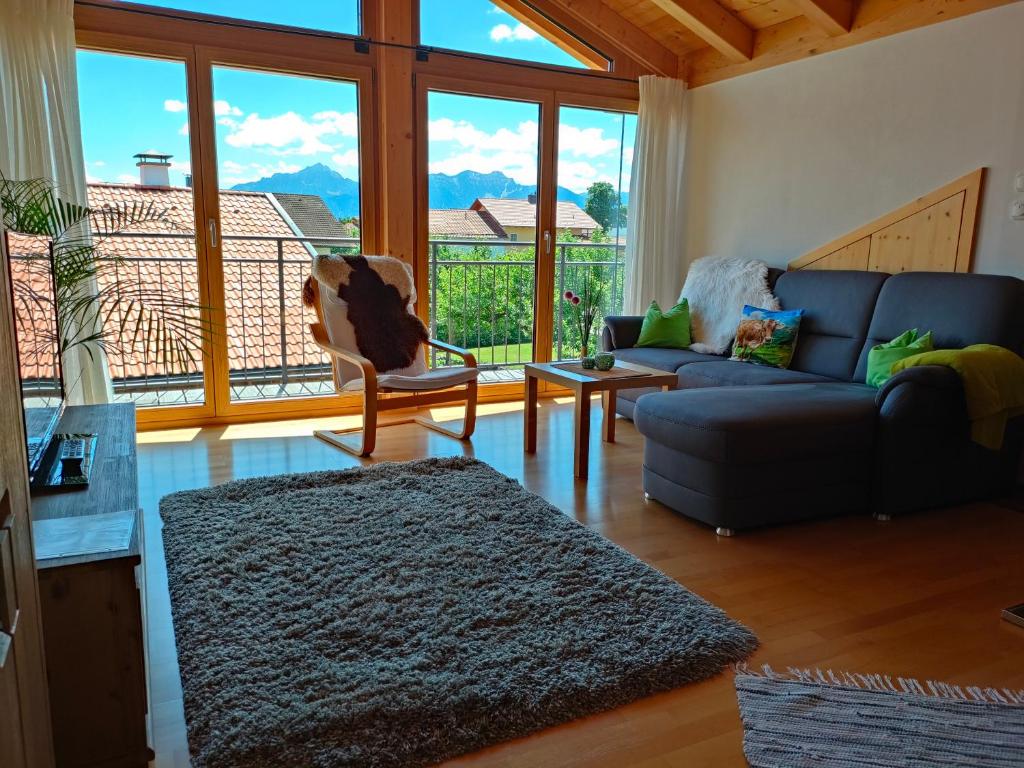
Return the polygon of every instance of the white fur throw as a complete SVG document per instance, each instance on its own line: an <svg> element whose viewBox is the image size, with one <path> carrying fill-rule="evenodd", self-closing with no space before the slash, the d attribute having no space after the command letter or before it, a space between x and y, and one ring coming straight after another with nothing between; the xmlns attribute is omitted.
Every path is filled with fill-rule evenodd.
<svg viewBox="0 0 1024 768"><path fill-rule="evenodd" d="M780 310L780 304L770 290L767 282L768 266L762 261L709 256L694 261L690 267L680 297L688 300L694 344L689 347L694 351L707 354L721 354L727 351L737 329L744 305L773 310Z"/></svg>

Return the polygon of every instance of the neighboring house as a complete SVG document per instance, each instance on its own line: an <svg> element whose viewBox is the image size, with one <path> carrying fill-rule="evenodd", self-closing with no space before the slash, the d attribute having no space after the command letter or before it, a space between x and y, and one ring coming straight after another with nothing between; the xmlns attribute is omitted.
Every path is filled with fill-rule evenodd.
<svg viewBox="0 0 1024 768"><path fill-rule="evenodd" d="M232 372L280 368L282 361L282 341L287 349L287 365L292 368L325 363L324 357L309 337L307 325L314 318L301 302L302 285L309 273L310 251L299 242L282 240L278 251L278 240L249 238L295 237L295 223L282 210L281 197L309 197L305 196L273 196L268 193L220 190L224 290L229 363ZM195 243L193 194L191 188L91 183L88 188L89 205L96 208L123 203L151 204L165 212L166 221L145 225L140 232L178 234L182 237L147 237L143 235L108 238L102 244L100 253L123 258L117 270L119 282L145 285L155 297L173 295L193 304L200 303L197 255ZM46 245L37 239L9 234L14 289L21 283L44 295L52 294L45 257ZM139 344L133 354L110 353L110 368L113 379L144 379L167 374L164 366L143 353ZM42 375L53 366L42 360L23 360L26 376ZM31 331L35 320L28 303L18 304L18 324ZM121 307L105 320L111 336L119 334ZM298 210L313 210L317 207L302 200ZM326 234L326 229L317 229L315 234ZM279 272L279 254L284 263ZM312 227L313 217L304 223ZM284 294L278 288L283 282Z"/></svg>
<svg viewBox="0 0 1024 768"><path fill-rule="evenodd" d="M503 240L508 239L507 234L488 212L469 209L429 209L429 233L431 238L452 239L468 239Z"/></svg>
<svg viewBox="0 0 1024 768"><path fill-rule="evenodd" d="M304 194L268 193L269 199L279 205L284 218L294 224L295 234L312 238L322 237L327 238L352 238L352 230L337 219L320 196ZM318 241L314 239L310 242L317 252L322 254L331 253L333 249L345 247L344 243Z"/></svg>
<svg viewBox="0 0 1024 768"><path fill-rule="evenodd" d="M536 196L530 195L527 199L499 198L479 198L472 203L469 209L490 215L507 234L507 239L531 242L536 240ZM596 230L600 229L600 225L575 203L561 201L557 203L556 218L556 228L559 233L568 232L578 239L590 239Z"/></svg>

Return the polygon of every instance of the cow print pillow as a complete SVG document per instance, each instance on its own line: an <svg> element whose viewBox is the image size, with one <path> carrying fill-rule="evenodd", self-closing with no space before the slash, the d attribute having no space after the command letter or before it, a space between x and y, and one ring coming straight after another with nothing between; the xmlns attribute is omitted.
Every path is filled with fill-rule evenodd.
<svg viewBox="0 0 1024 768"><path fill-rule="evenodd" d="M783 369L788 368L793 356L803 310L774 311L745 305L735 337L731 360L754 363Z"/></svg>

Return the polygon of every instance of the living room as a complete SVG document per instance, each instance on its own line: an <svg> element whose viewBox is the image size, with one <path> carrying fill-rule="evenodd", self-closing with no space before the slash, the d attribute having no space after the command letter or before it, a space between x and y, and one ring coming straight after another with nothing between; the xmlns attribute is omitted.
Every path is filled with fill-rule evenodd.
<svg viewBox="0 0 1024 768"><path fill-rule="evenodd" d="M2 217L0 453L0 766L565 766L1024 765L1024 358L1024 3L989 0L402 0L224 4L203 0L0 0L0 210Z"/></svg>

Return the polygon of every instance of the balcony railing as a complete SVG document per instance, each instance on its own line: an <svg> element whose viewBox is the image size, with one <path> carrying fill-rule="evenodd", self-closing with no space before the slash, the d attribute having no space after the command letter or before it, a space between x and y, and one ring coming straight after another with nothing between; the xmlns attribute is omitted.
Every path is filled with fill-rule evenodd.
<svg viewBox="0 0 1024 768"><path fill-rule="evenodd" d="M311 238L270 235L224 235L222 247L229 377L232 401L242 401L323 395L334 393L330 361L310 340L307 328L313 313L301 303L302 285L308 275L311 253L357 251L360 243L356 238ZM514 241L431 240L429 254L430 326L432 336L475 351L487 382L519 378L522 364L533 359L535 278L534 244ZM200 303L200 273L192 234L149 232L114 235L108 250L117 252L113 274L116 281L156 286L192 305ZM557 359L579 355L578 333L571 328L561 296L567 290L577 290L587 274L598 274L606 287L602 312L614 312L621 306L624 247L621 243L557 242L555 246L555 322L552 355ZM203 374L199 363L184 370L169 372L152 360L146 345L121 344L122 352L109 355L115 398L143 405L177 405L203 402ZM13 263L37 261L42 257L13 254ZM434 356L432 365L452 364L445 356Z"/></svg>

